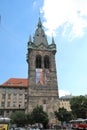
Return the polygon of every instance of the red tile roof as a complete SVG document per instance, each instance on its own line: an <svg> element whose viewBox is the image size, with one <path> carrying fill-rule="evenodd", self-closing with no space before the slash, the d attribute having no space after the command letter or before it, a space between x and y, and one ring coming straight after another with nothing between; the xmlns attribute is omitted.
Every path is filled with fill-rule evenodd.
<svg viewBox="0 0 87 130"><path fill-rule="evenodd" d="M16 86L14 87L19 86L23 86L27 87L28 85L28 80L23 78L11 78L9 79L4 83L0 85L1 86Z"/></svg>

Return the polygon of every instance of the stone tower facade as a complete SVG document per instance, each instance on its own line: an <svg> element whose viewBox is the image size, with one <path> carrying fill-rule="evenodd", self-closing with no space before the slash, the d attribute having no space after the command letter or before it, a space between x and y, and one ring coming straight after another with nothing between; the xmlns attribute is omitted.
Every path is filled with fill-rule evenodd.
<svg viewBox="0 0 87 130"><path fill-rule="evenodd" d="M27 105L28 112L30 111L38 105L39 105L43 106L43 110L47 112L49 117L49 122L51 123L55 123L55 118L54 111L58 110L59 106L59 99L58 90L57 77L56 66L55 59L56 49L56 45L54 41L54 39L52 36L52 42L49 46L43 27L42 28L42 23L40 19L41 18L39 18L33 41L32 42L31 35L28 42L28 43L27 64L28 62L28 107Z"/></svg>

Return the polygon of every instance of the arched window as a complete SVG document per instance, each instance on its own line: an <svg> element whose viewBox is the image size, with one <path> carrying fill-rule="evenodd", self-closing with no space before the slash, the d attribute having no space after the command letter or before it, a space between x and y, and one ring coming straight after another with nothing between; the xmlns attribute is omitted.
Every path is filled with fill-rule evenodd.
<svg viewBox="0 0 87 130"><path fill-rule="evenodd" d="M44 68L49 68L50 67L49 56L45 56L44 59Z"/></svg>
<svg viewBox="0 0 87 130"><path fill-rule="evenodd" d="M39 55L37 55L36 58L36 84L43 84L43 76L42 63L42 57Z"/></svg>
<svg viewBox="0 0 87 130"><path fill-rule="evenodd" d="M41 63L42 64L41 56L39 55L37 55L36 58L36 68L41 68L42 67Z"/></svg>

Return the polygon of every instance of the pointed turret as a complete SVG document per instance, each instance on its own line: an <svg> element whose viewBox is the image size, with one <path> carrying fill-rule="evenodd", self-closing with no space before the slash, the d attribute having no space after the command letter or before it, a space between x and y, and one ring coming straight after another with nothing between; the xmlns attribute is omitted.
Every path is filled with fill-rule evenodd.
<svg viewBox="0 0 87 130"><path fill-rule="evenodd" d="M32 41L31 34L29 37L28 43L27 44L29 49L30 44L31 46Z"/></svg>
<svg viewBox="0 0 87 130"><path fill-rule="evenodd" d="M30 34L29 38L28 45L32 43L32 39Z"/></svg>
<svg viewBox="0 0 87 130"><path fill-rule="evenodd" d="M30 34L28 44L28 49L31 45L32 43L32 39Z"/></svg>
<svg viewBox="0 0 87 130"><path fill-rule="evenodd" d="M32 42L32 39L30 34L29 38L29 42Z"/></svg>
<svg viewBox="0 0 87 130"><path fill-rule="evenodd" d="M32 49L33 48L33 44L32 40L31 35L30 35L28 43L28 49Z"/></svg>
<svg viewBox="0 0 87 130"><path fill-rule="evenodd" d="M31 46L32 42L32 39L30 34L29 39L29 40L27 44L28 48L28 50L32 49L32 44ZM28 52L26 55L26 59L27 63L29 58L28 57Z"/></svg>
<svg viewBox="0 0 87 130"><path fill-rule="evenodd" d="M52 35L52 44L55 44L54 37Z"/></svg>
<svg viewBox="0 0 87 130"><path fill-rule="evenodd" d="M44 31L42 27L43 27L42 24L40 17L39 18L36 31L35 30L34 40L34 44L39 45L43 43L44 45L48 45L47 39Z"/></svg>
<svg viewBox="0 0 87 130"><path fill-rule="evenodd" d="M53 35L52 38L52 42L49 46L50 49L55 55L56 51L56 46Z"/></svg>

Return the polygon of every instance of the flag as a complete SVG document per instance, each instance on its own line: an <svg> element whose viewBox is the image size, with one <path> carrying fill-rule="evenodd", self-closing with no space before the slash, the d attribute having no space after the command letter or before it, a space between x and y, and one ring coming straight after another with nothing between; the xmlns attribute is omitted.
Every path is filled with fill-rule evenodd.
<svg viewBox="0 0 87 130"><path fill-rule="evenodd" d="M36 83L44 84L43 83L43 74L42 69L36 69Z"/></svg>

